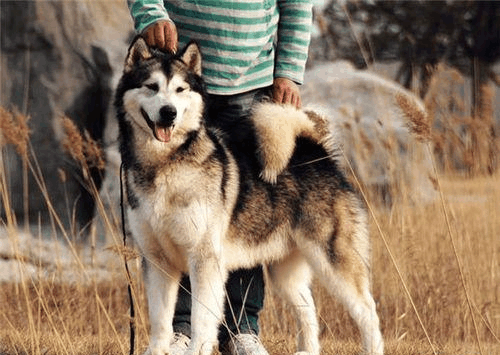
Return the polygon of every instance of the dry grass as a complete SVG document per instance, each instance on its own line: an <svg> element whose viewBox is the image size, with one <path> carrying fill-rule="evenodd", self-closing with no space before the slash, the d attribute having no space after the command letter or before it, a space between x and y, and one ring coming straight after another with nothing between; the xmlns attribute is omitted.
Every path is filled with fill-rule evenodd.
<svg viewBox="0 0 500 355"><path fill-rule="evenodd" d="M419 205L400 198L389 208L377 205L372 209L371 230L373 245L373 290L377 303L387 354L402 355L433 354L500 354L500 203L500 174L465 179L459 173L448 173L438 177L436 183L442 198L425 205ZM82 280L73 284L56 282L51 276L33 279L26 276L22 282L0 284L0 355L26 354L129 354L129 307L125 274L111 281L102 281L85 271L91 266L81 262L76 246L66 237L77 266L82 272ZM356 354L360 349L359 334L344 309L320 288L314 287L322 330L323 354ZM295 321L288 308L268 288L265 308L261 317L262 338L272 354L292 353L294 348ZM137 354L144 349L148 341L148 329L144 295L137 264L132 258L129 262L132 270L136 306ZM86 136L79 135L71 122L65 122L66 132L80 143L73 155L87 169L95 148ZM411 105L403 100L399 102L407 114L414 129L431 145L434 139L426 118L413 111ZM117 253L116 258L123 256L120 238L108 209L98 200L97 211L105 223L111 246ZM7 218L0 223L8 230L12 248L16 248L15 218L9 215L9 197L3 175L0 171L1 198ZM15 122L13 114L1 110L0 120L9 118L8 124ZM18 150L22 155L29 151L23 137ZM14 252L23 272L28 266L23 258ZM27 156L29 170L36 175L36 164ZM9 139L6 133L0 143L20 143Z"/></svg>
<svg viewBox="0 0 500 355"><path fill-rule="evenodd" d="M111 282L87 282L75 285L55 283L48 280L26 280L22 285L6 284L0 286L0 316L3 325L0 329L0 354L128 354L128 302L125 277L119 277ZM456 259L448 237L446 222L439 202L424 206L398 205L389 210L376 210L375 214L402 275L437 354L479 354L474 325L462 285ZM450 176L441 179L443 192L451 218L451 226L456 238L457 250L476 321L482 354L500 354L500 239L500 205L500 176L471 179ZM373 252L373 290L377 303L388 354L433 354L384 245L374 224L372 224ZM359 334L343 308L320 288L315 287L322 328L322 341L325 354L355 354L359 349ZM294 318L285 305L269 289L266 305L261 318L262 336L273 355L293 351L295 327ZM135 263L131 261L138 309L137 331L138 349L143 349L147 343L147 320L145 314L145 301Z"/></svg>
<svg viewBox="0 0 500 355"><path fill-rule="evenodd" d="M487 85L481 88L481 112L471 116L470 102L471 98L464 96L463 91L467 91L465 86L466 80L456 69L450 68L443 64L437 66L431 81L429 89L425 102L429 115L433 120L432 124L434 129L430 138L433 143L434 152L444 172L452 172L458 168L472 175L490 173L498 169L499 163L498 152L500 148L498 136L498 122L495 126L494 117L494 109L495 87Z"/></svg>

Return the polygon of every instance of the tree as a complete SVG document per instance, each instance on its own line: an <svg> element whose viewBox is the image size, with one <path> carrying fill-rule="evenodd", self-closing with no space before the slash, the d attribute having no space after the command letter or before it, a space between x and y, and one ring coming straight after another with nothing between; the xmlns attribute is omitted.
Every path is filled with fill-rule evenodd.
<svg viewBox="0 0 500 355"><path fill-rule="evenodd" d="M463 26L458 37L457 46L457 52L463 51L466 62L470 69L469 75L473 78L472 83L472 99L471 116L477 129L470 131L471 145L470 147L474 163L472 167L474 173L482 172L486 169L490 174L495 168L498 150L493 114L493 103L494 97L492 83L499 85L498 75L493 71L493 66L500 58L500 3L495 1L486 1L474 2L463 3L465 14L462 18Z"/></svg>
<svg viewBox="0 0 500 355"><path fill-rule="evenodd" d="M407 1L359 0L343 3L333 0L319 16L324 23L322 33L325 46L330 53L330 58L338 58L350 60L359 67L370 64L375 60L384 62L397 61L401 63L395 79L406 87L419 93L421 97L425 97L434 68L440 63L445 63L457 69L463 74L472 78L472 106L470 112L474 122L474 129L470 132L471 152L474 156L471 169L475 172L492 171L495 164L497 147L492 108L493 104L492 85L500 85L500 79L493 69L493 65L500 60L500 1Z"/></svg>

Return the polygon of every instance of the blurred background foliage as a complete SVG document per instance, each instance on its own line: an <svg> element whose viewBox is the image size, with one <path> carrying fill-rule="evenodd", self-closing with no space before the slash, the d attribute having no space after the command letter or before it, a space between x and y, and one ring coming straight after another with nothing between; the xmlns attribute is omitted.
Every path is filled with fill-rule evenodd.
<svg viewBox="0 0 500 355"><path fill-rule="evenodd" d="M397 63L398 68L393 79L428 102L433 100L429 97L432 78L440 66L444 65L468 79L470 98L466 108L456 102L449 102L452 113L459 108L467 116L461 118L458 125L469 146L469 157L464 164L471 174L491 173L497 168L496 155L498 148L498 124L494 117L495 87L500 85L500 76L494 66L500 61L500 1L463 1L412 1L356 0L352 1L331 1L315 11L315 19L320 35L314 40L312 57L319 60L348 60L358 68L369 68L375 63Z"/></svg>

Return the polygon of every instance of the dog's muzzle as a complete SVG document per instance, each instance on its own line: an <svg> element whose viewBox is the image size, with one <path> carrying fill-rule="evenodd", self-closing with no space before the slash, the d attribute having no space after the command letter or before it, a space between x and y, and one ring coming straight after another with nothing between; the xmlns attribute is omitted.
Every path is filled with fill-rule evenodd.
<svg viewBox="0 0 500 355"><path fill-rule="evenodd" d="M162 142L167 143L170 141L174 127L174 121L177 115L176 107L168 106L164 106L160 109L159 116L160 116L158 122L154 122L149 116L147 112L141 107L141 112L146 122L153 132L156 139Z"/></svg>

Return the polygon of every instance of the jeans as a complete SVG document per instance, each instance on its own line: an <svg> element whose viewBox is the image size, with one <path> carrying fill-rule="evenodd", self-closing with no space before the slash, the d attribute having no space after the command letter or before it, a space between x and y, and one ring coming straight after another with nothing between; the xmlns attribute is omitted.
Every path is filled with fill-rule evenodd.
<svg viewBox="0 0 500 355"><path fill-rule="evenodd" d="M241 269L230 273L226 285L226 297L224 318L219 329L219 343L222 347L229 339L230 334L247 333L259 334L258 313L263 308L264 298L264 279L262 266L251 269ZM207 124L219 128L224 133L226 141L232 144L245 144L248 124L248 118L252 105L267 98L269 93L269 87L235 95L208 95ZM174 332L179 332L191 337L191 296L189 278L186 274L182 277L173 322Z"/></svg>

